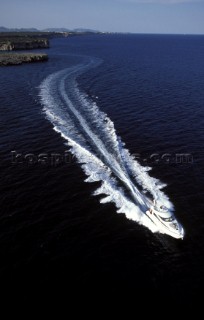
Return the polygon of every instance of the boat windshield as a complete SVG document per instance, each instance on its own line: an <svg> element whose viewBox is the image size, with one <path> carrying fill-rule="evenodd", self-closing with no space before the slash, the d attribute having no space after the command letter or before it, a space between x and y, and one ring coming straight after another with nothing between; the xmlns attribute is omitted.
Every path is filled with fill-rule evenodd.
<svg viewBox="0 0 204 320"><path fill-rule="evenodd" d="M163 205L157 205L159 204L155 205L155 209L159 212L168 212L168 208Z"/></svg>
<svg viewBox="0 0 204 320"><path fill-rule="evenodd" d="M168 209L163 205L162 205L159 207L160 211L168 211Z"/></svg>
<svg viewBox="0 0 204 320"><path fill-rule="evenodd" d="M173 216L166 218L160 216L161 219L166 222L170 222L174 220L174 217Z"/></svg>

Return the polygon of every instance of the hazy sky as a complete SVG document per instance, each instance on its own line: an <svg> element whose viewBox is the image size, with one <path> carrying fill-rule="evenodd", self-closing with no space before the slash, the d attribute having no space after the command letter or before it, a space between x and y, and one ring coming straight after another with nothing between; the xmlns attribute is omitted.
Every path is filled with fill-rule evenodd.
<svg viewBox="0 0 204 320"><path fill-rule="evenodd" d="M102 31L124 32L147 33L187 33L204 34L204 0L0 0L0 26L10 27L35 27L41 29L49 27L65 27L70 29L80 27L95 29Z"/></svg>

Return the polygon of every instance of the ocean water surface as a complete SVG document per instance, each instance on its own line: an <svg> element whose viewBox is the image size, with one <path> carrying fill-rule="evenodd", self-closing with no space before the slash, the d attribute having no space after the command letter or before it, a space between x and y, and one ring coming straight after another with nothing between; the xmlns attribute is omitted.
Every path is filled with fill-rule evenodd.
<svg viewBox="0 0 204 320"><path fill-rule="evenodd" d="M0 272L6 298L19 298L25 301L34 297L56 299L66 287L69 293L106 292L113 293L136 292L142 296L148 292L175 302L193 304L204 281L204 261L203 256L204 234L203 201L204 163L203 147L204 143L204 60L204 36L142 35L89 35L74 37L52 39L48 62L1 68L0 73L0 134L1 188L0 242L1 252ZM175 211L175 216L185 229L184 240L178 240L161 233L145 219L141 209L143 199L139 193L133 197L131 189L135 184L143 194L158 198Z"/></svg>

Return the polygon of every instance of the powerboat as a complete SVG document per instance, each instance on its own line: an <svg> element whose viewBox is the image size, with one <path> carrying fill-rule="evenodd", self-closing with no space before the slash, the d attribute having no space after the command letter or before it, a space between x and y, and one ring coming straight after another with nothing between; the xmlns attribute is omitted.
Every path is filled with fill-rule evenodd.
<svg viewBox="0 0 204 320"><path fill-rule="evenodd" d="M172 211L170 210L165 206L161 203L157 203L154 199L152 206L146 211L146 214L154 224L158 227L160 232L165 233L175 238L179 239L183 239L184 235L184 230L180 223L177 221Z"/></svg>

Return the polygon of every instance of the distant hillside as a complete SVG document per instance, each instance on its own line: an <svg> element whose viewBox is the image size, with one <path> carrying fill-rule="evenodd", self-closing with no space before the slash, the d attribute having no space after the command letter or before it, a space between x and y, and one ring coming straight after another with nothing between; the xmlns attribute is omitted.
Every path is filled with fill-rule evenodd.
<svg viewBox="0 0 204 320"><path fill-rule="evenodd" d="M59 32L57 33L66 32L83 33L99 33L100 31L90 29L82 28L69 29L67 28L48 28L41 30L36 29L38 28L7 28L3 26L0 26L0 32Z"/></svg>
<svg viewBox="0 0 204 320"><path fill-rule="evenodd" d="M1 26L0 27L0 32L38 32L39 30L35 28L8 28Z"/></svg>
<svg viewBox="0 0 204 320"><path fill-rule="evenodd" d="M78 32L88 32L95 33L99 33L100 31L90 29L82 28L76 28L71 31Z"/></svg>
<svg viewBox="0 0 204 320"><path fill-rule="evenodd" d="M71 30L66 28L47 28L40 31L47 32L71 32Z"/></svg>
<svg viewBox="0 0 204 320"><path fill-rule="evenodd" d="M99 31L90 29L82 28L69 29L65 28L48 28L40 31L49 32L69 32L84 33L99 33Z"/></svg>
<svg viewBox="0 0 204 320"><path fill-rule="evenodd" d="M2 26L0 26L0 32L8 32L9 29Z"/></svg>

